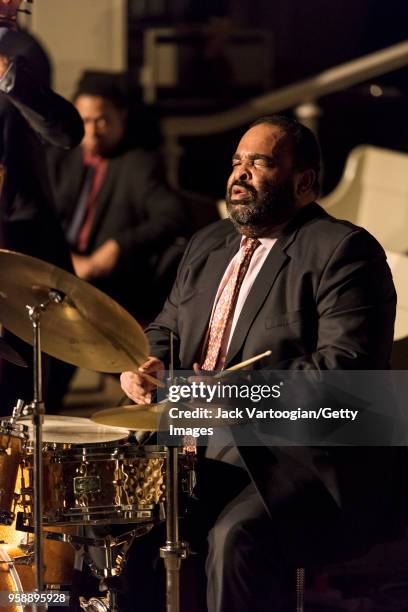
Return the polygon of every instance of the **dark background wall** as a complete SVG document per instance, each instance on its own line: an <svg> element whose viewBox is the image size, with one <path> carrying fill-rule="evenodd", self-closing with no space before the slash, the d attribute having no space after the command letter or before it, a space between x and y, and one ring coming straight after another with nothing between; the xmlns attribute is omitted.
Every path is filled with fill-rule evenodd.
<svg viewBox="0 0 408 612"><path fill-rule="evenodd" d="M188 23L210 23L216 18L226 18L233 28L251 28L272 31L274 36L274 54L273 87L278 88L373 51L381 49L408 38L408 0L193 0L158 0L144 3L145 13L141 14L139 0L129 1L130 12L138 5L140 13L133 12L133 23L142 29L148 25L164 25ZM323 193L330 191L340 178L348 152L358 144L367 143L408 152L408 123L406 119L408 104L408 68L374 79L383 89L383 95L374 98L370 93L371 82L362 84L340 93L324 97L318 101L322 111L319 133L324 160ZM229 170L231 153L242 130L237 130L207 138L185 139L183 143L185 153L181 161L180 183L185 187L217 197L223 197L225 180ZM236 105L245 100L239 92L233 90L229 96L217 99L220 87L206 87L213 97L211 106L200 108L200 112L213 112ZM160 105L156 108L158 115L190 112L197 113L197 108L189 109L185 104L180 110L173 104L171 111ZM211 158L211 174L203 176L202 169L207 167Z"/></svg>

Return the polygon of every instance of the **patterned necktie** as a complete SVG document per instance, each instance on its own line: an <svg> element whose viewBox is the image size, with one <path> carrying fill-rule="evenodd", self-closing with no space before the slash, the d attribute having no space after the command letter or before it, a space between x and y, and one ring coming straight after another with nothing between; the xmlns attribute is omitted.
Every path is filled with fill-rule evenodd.
<svg viewBox="0 0 408 612"><path fill-rule="evenodd" d="M208 371L224 367L225 356L220 358L220 350L229 319L233 316L233 314L240 289L244 278L249 266L253 253L260 244L259 240L254 238L247 238L240 253L239 258L231 274L220 295L214 310L209 331L207 349L202 369Z"/></svg>

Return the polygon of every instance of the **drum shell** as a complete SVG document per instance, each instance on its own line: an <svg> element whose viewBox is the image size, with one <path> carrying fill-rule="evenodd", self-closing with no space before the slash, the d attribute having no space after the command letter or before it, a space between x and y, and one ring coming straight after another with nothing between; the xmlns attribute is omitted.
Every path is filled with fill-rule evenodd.
<svg viewBox="0 0 408 612"><path fill-rule="evenodd" d="M23 544L27 544L27 537L31 542L34 537L16 529L16 520L10 526L0 525L0 536L2 556L8 556L14 564L10 566L4 562L0 562L0 592L32 592L35 588L35 575L34 564L26 565L15 563L16 558L26 555ZM75 551L68 543L44 539L43 544L44 574L44 584L48 587L62 588L69 587L72 583L74 568ZM76 534L76 527L46 527L43 531ZM17 605L11 605L6 607L0 605L0 611L15 612L20 612L21 607ZM20 489L19 484L22 480L23 474L21 467L18 471L16 490ZM16 582L15 572L21 584L21 588ZM27 479L27 472L23 477ZM29 606L24 610L31 610Z"/></svg>
<svg viewBox="0 0 408 612"><path fill-rule="evenodd" d="M0 523L8 525L12 523L14 516L13 514L15 502L15 488L19 466L23 453L23 447L25 442L26 436L24 427L15 425L3 420L0 425Z"/></svg>
<svg viewBox="0 0 408 612"><path fill-rule="evenodd" d="M45 447L43 453L43 525L84 525L113 523L142 522L156 520L159 515L159 504L164 501L165 477L165 452L157 447L139 447L128 444L107 447L92 445L80 447L62 448L57 445ZM27 492L32 491L33 462L32 455L27 455L24 460L28 481L23 489Z"/></svg>

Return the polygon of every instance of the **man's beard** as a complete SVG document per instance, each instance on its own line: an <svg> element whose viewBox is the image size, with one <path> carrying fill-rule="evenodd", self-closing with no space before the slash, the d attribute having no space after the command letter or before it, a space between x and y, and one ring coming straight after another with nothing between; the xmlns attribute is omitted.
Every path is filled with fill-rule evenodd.
<svg viewBox="0 0 408 612"><path fill-rule="evenodd" d="M226 198L227 210L231 220L237 230L242 234L252 237L260 237L269 235L273 229L277 228L294 216L296 209L293 180L289 178L278 185L274 183L264 183L259 191L244 181L234 181L227 192ZM241 186L248 191L248 195L245 199L233 202L230 195L233 185Z"/></svg>

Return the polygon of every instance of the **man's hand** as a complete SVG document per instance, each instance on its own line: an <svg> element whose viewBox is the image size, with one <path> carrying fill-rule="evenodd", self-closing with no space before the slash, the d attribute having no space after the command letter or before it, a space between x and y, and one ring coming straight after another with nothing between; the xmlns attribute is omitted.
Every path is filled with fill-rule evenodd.
<svg viewBox="0 0 408 612"><path fill-rule="evenodd" d="M78 277L84 280L90 280L91 276L91 270L92 266L91 261L91 256L84 256L71 253L71 257L73 266L75 272Z"/></svg>
<svg viewBox="0 0 408 612"><path fill-rule="evenodd" d="M7 56L3 55L0 54L0 79L2 79L6 73L10 65L11 61Z"/></svg>
<svg viewBox="0 0 408 612"><path fill-rule="evenodd" d="M72 254L72 260L75 272L80 279L90 281L108 276L112 272L118 261L120 253L120 248L118 243L114 239L109 239L89 256L87 256Z"/></svg>
<svg viewBox="0 0 408 612"><path fill-rule="evenodd" d="M102 245L98 249L94 251L91 257L93 269L94 278L100 278L108 275L112 272L118 261L120 253L120 248L118 243L113 239L109 239Z"/></svg>
<svg viewBox="0 0 408 612"><path fill-rule="evenodd" d="M149 374L156 377L157 373L164 370L164 365L162 361L154 357L149 357L147 361L139 367L139 372L126 372L122 373L120 378L122 390L131 399L138 404L147 404L151 403L151 393L155 386L143 377L143 373Z"/></svg>

